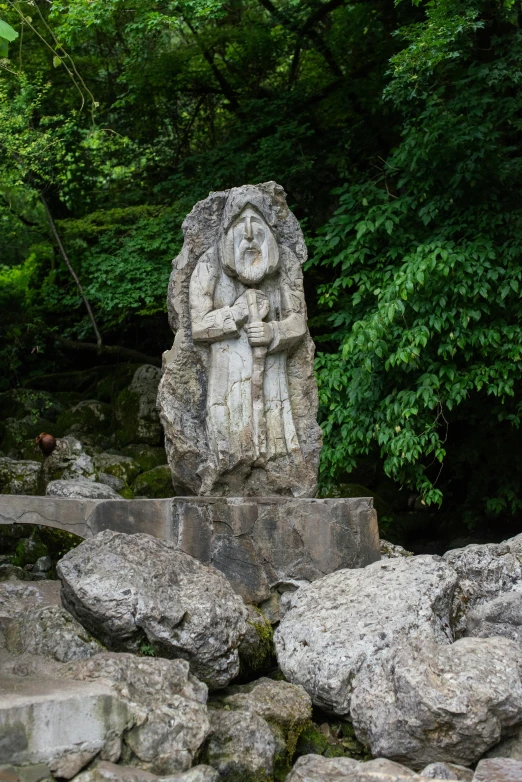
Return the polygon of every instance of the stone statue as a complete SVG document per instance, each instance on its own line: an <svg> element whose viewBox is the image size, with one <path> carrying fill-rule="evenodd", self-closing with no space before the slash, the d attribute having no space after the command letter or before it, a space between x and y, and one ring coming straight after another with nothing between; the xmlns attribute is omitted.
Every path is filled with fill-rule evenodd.
<svg viewBox="0 0 522 782"><path fill-rule="evenodd" d="M158 404L166 438L166 449L177 492L220 496L279 495L306 497L315 495L321 432L316 422L317 392L313 369L314 346L308 332L301 266L307 254L299 224L287 206L282 188L272 182L215 193L196 205L184 222L185 247L173 263L168 299L170 323L176 335L173 348L164 354L164 374L159 388Z"/></svg>

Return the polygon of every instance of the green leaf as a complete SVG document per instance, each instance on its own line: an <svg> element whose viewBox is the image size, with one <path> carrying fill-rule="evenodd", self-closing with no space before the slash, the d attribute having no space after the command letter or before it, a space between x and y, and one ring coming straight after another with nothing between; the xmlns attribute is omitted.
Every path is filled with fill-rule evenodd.
<svg viewBox="0 0 522 782"><path fill-rule="evenodd" d="M20 34L15 30L6 22L0 19L0 38L4 39L9 42L14 41Z"/></svg>

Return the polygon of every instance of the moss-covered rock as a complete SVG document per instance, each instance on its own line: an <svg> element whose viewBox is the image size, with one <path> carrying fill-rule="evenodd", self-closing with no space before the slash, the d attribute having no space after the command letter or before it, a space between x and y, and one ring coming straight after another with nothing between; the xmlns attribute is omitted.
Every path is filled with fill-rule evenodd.
<svg viewBox="0 0 522 782"><path fill-rule="evenodd" d="M357 739L351 723L332 720L324 714L324 719L320 724L316 721L310 722L299 735L296 745L295 758L305 755L312 754L322 755L326 757L350 757L359 761L368 760L371 756L366 749ZM319 715L313 715L317 721Z"/></svg>
<svg viewBox="0 0 522 782"><path fill-rule="evenodd" d="M122 449L123 454L132 458L140 467L141 471L147 471L159 466L167 464L166 450L162 447L156 447L143 444L130 444Z"/></svg>
<svg viewBox="0 0 522 782"><path fill-rule="evenodd" d="M36 461L41 464L43 462L44 458L43 454L40 448L34 439L30 439L23 442L20 447L19 452L20 459L25 460Z"/></svg>
<svg viewBox="0 0 522 782"><path fill-rule="evenodd" d="M142 469L138 463L129 456L120 455L106 452L94 455L94 464L98 473L104 473L115 477L130 486L140 473Z"/></svg>
<svg viewBox="0 0 522 782"><path fill-rule="evenodd" d="M112 404L120 392L127 387L128 387L132 380L134 375L141 365L139 364L123 364L113 368L115 370L101 378L96 384L95 391L95 397L104 402Z"/></svg>
<svg viewBox="0 0 522 782"><path fill-rule="evenodd" d="M159 381L161 377L161 370L151 365L143 365L137 369L130 385L118 395L115 407L115 414L117 422L116 438L120 445L125 446L131 443L142 443L158 447L162 443L163 432L156 406L156 400Z"/></svg>
<svg viewBox="0 0 522 782"><path fill-rule="evenodd" d="M56 436L55 432L60 431L57 425L48 420L38 416L28 415L22 418L6 418L0 426L0 446L2 451L12 458L20 458L22 455L22 448L28 440L34 440L42 432L48 432Z"/></svg>
<svg viewBox="0 0 522 782"><path fill-rule="evenodd" d="M302 687L269 678L261 678L248 684L229 687L218 693L213 694L209 702L209 709L219 709L217 718L211 711L211 725L220 725L228 711L239 712L254 716L268 725L272 734L273 742L265 741L265 746L271 745L271 768L265 768L263 773L269 773L269 779L284 780L290 770L300 734L311 723L312 709L311 699ZM229 727L225 735L233 744L243 727L241 718L228 719ZM213 766L216 758L211 756L209 761ZM217 743L222 754L223 749ZM223 761L220 754L218 760ZM266 733L264 725L262 730ZM211 740L209 748L213 745Z"/></svg>
<svg viewBox="0 0 522 782"><path fill-rule="evenodd" d="M247 606L248 611L247 624L247 631L239 646L240 670L240 679L244 680L250 678L255 674L273 667L275 660L275 651L273 643L273 630L271 625L258 608L251 606Z"/></svg>
<svg viewBox="0 0 522 782"><path fill-rule="evenodd" d="M70 409L61 414L58 418L57 423L58 428L65 434L100 433L105 433L109 431L112 419L112 410L111 406L98 400L91 399L80 402Z"/></svg>
<svg viewBox="0 0 522 782"><path fill-rule="evenodd" d="M20 494L33 495L38 494L38 481L40 469L40 462L24 460L20 461L6 457L0 457L0 494Z"/></svg>
<svg viewBox="0 0 522 782"><path fill-rule="evenodd" d="M12 560L12 564L22 568L29 564L32 565L41 557L48 556L49 552L46 545L40 539L35 530L30 538L24 538L19 541L16 548L15 554Z"/></svg>
<svg viewBox="0 0 522 782"><path fill-rule="evenodd" d="M172 484L172 477L168 465L161 465L139 475L132 485L134 496L138 496L150 498L155 498L172 497L176 495Z"/></svg>

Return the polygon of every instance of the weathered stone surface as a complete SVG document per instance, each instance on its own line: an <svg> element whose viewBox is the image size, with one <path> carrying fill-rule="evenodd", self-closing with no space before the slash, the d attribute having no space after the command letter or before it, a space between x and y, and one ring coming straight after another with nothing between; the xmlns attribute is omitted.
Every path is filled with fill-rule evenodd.
<svg viewBox="0 0 522 782"><path fill-rule="evenodd" d="M64 675L76 681L104 681L109 683L122 701L126 703L136 723L124 736L123 756L126 762L159 774L168 774L189 769L196 753L210 731L206 707L207 687L191 675L187 661L146 658L125 654L102 653L91 659L72 663L66 667Z"/></svg>
<svg viewBox="0 0 522 782"><path fill-rule="evenodd" d="M45 763L56 777L71 778L126 730L133 721L125 703L116 696L108 684L101 682L86 682L55 680L39 676L2 676L0 682L0 763L10 763L14 765Z"/></svg>
<svg viewBox="0 0 522 782"><path fill-rule="evenodd" d="M54 782L51 773L46 764L36 764L27 766L0 765L0 779L3 782L44 782L42 781Z"/></svg>
<svg viewBox="0 0 522 782"><path fill-rule="evenodd" d="M379 559L377 516L369 499L344 500L340 499L321 500L259 497L255 498L176 498L172 503L174 535L179 547L202 561L213 565L225 574L235 589L247 602L260 603L271 598L271 588L283 582L301 582L311 581L340 568L362 567Z"/></svg>
<svg viewBox="0 0 522 782"><path fill-rule="evenodd" d="M375 562L364 569L338 571L298 590L293 597L293 606L285 615L275 633L274 640L280 667L288 680L305 688L315 704L341 716L350 715L350 704L358 673L367 660L377 663L381 656L386 657L402 641L416 637L432 638L441 643L449 643L452 639L449 623L452 596L457 577L452 568L440 559L428 555Z"/></svg>
<svg viewBox="0 0 522 782"><path fill-rule="evenodd" d="M522 534L499 544L472 544L460 549L453 549L445 554L444 558L458 573L459 581L454 600L454 623L456 636L463 635L466 627L466 614L477 606L512 591L522 592Z"/></svg>
<svg viewBox="0 0 522 782"><path fill-rule="evenodd" d="M490 601L481 604L470 610L466 616L466 627L464 633L467 636L480 637L501 636L509 638L522 644L522 592L514 591L502 595Z"/></svg>
<svg viewBox="0 0 522 782"><path fill-rule="evenodd" d="M29 460L23 460L19 461L5 457L0 457L0 494L9 494L35 495L38 490L38 477L40 469L40 462Z"/></svg>
<svg viewBox="0 0 522 782"><path fill-rule="evenodd" d="M41 606L60 606L60 585L58 581L45 580L29 584L25 582L13 581L0 582L0 629L5 629L11 620L20 618L27 612L36 607Z"/></svg>
<svg viewBox="0 0 522 782"><path fill-rule="evenodd" d="M211 733L206 750L207 762L218 771L221 777L244 780L244 782L254 782L272 779L273 769L277 745L272 731L266 721L253 712L241 711L210 710Z"/></svg>
<svg viewBox="0 0 522 782"><path fill-rule="evenodd" d="M168 296L170 324L176 334L173 348L164 354L164 373L159 387L158 404L166 438L166 449L177 493L236 496L281 494L306 497L315 495L321 435L316 422L317 392L313 368L314 347L307 328L301 264L306 260L306 250L299 224L286 205L283 188L272 182L214 193L196 205L183 224L185 242L181 253L174 261Z"/></svg>
<svg viewBox="0 0 522 782"><path fill-rule="evenodd" d="M86 479L79 478L71 480L55 480L48 483L46 489L46 496L66 498L105 499L120 499L120 495L112 488L106 484Z"/></svg>
<svg viewBox="0 0 522 782"><path fill-rule="evenodd" d="M249 603L261 604L262 611L275 623L280 620L280 603L292 600L290 591L337 569L363 567L379 559L378 520L370 499L328 499L324 500L283 498L193 498L118 500L69 499L50 497L28 497L0 495L0 524L24 523L58 527L88 539L105 528L127 533L144 532L175 543L179 548L206 564L212 564L226 575L235 590Z"/></svg>
<svg viewBox="0 0 522 782"><path fill-rule="evenodd" d="M413 556L413 552L410 552L400 545L391 543L381 538L380 543L380 551L382 560L395 558L402 557L408 557Z"/></svg>
<svg viewBox="0 0 522 782"><path fill-rule="evenodd" d="M96 475L96 470L92 459L86 452L81 442L70 434L69 436L58 439L56 448L51 455L44 460L39 478L39 490L41 494L45 494L45 489L49 482L56 480L75 480L79 478L84 478L95 481Z"/></svg>
<svg viewBox="0 0 522 782"><path fill-rule="evenodd" d="M136 370L130 385L119 394L116 401L115 410L116 417L119 427L116 433L118 441L124 446L130 443L141 443L156 446L160 446L163 434L156 406L156 401L158 386L161 376L161 370L151 365L142 365Z"/></svg>
<svg viewBox="0 0 522 782"><path fill-rule="evenodd" d="M194 673L212 687L226 686L239 672L238 646L245 631L246 610L242 601L232 590L226 579L213 568L206 567L171 544L143 534L127 535L107 530L69 552L57 565L57 573L62 582L62 600L65 607L104 644L113 649L133 651L138 649L144 637L161 655L182 657L188 660Z"/></svg>
<svg viewBox="0 0 522 782"><path fill-rule="evenodd" d="M353 724L358 738L375 754L385 756L419 769L431 762L440 761L468 766L475 762L507 732L522 721L522 658L519 645L505 638L461 639L450 645L437 644L428 637L412 643L411 638L388 659L368 659L357 675L351 705Z"/></svg>
<svg viewBox="0 0 522 782"><path fill-rule="evenodd" d="M522 778L522 763L512 759L499 759L487 759L480 761L477 767L473 778L473 782L519 782Z"/></svg>
<svg viewBox="0 0 522 782"><path fill-rule="evenodd" d="M271 723L279 726L286 732L291 730L297 731L310 721L312 716L312 706L311 699L302 687L281 681L277 681L263 677L249 684L230 687L225 690L222 702L234 710L244 710L253 712Z"/></svg>
<svg viewBox="0 0 522 782"><path fill-rule="evenodd" d="M34 562L33 571L35 573L43 573L47 574L51 570L52 564L51 556L46 555L42 555L44 556L39 556L35 563Z"/></svg>
<svg viewBox="0 0 522 782"><path fill-rule="evenodd" d="M58 428L66 435L93 433L97 433L107 431L111 424L112 412L111 406L105 403L92 399L94 400L85 400L80 402L70 409L61 414L58 418L57 423Z"/></svg>
<svg viewBox="0 0 522 782"><path fill-rule="evenodd" d="M74 778L74 782L218 782L219 778L218 772L209 766L201 765L196 766L187 771L165 777L159 777L151 773L139 768L113 764L106 761L100 761Z"/></svg>
<svg viewBox="0 0 522 782"><path fill-rule="evenodd" d="M472 782L474 772L470 769L456 764L439 762L429 764L420 772L422 779L451 780L456 780L464 782Z"/></svg>
<svg viewBox="0 0 522 782"><path fill-rule="evenodd" d="M312 754L299 757L285 782L401 782L401 780L413 779L421 781L420 777L409 769L386 759L380 758L362 764L353 758L329 758Z"/></svg>
<svg viewBox="0 0 522 782"><path fill-rule="evenodd" d="M24 611L18 618L10 623L6 630L7 648L12 652L37 654L50 656L58 661L63 662L90 657L102 651L103 647L63 608L57 605L41 605Z"/></svg>
<svg viewBox="0 0 522 782"><path fill-rule="evenodd" d="M515 734L505 739L488 751L485 756L489 758L510 758L522 762L522 727Z"/></svg>
<svg viewBox="0 0 522 782"><path fill-rule="evenodd" d="M129 499L133 497L133 493L126 483L121 479L107 473L99 472L97 477L98 479L98 483L106 486L113 490L118 496L122 496Z"/></svg>

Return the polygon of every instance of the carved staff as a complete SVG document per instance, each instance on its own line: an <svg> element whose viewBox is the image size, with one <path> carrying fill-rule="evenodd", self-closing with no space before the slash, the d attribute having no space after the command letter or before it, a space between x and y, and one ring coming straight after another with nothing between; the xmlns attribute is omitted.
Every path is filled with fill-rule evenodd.
<svg viewBox="0 0 522 782"><path fill-rule="evenodd" d="M253 424L254 448L256 459L261 455L266 454L266 423L264 411L264 379L265 359L267 351L267 346L254 346L252 349L252 375L251 384ZM247 289L246 295L249 312L249 323L260 321L259 311L257 301L257 294L255 290Z"/></svg>

